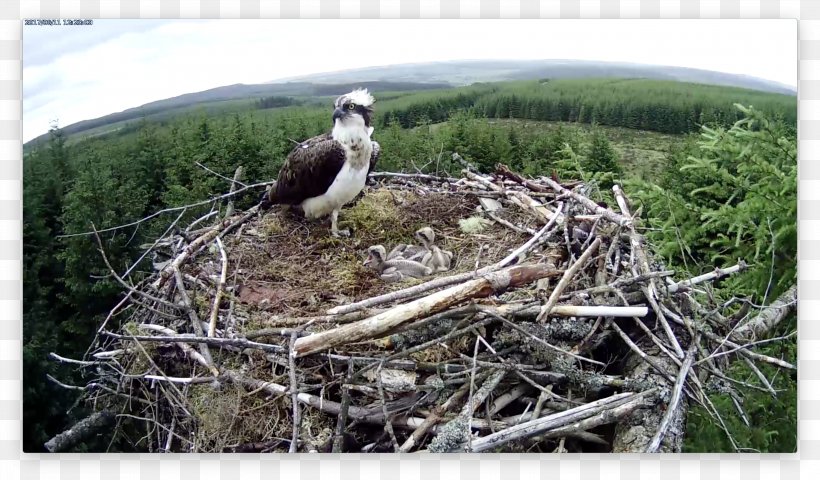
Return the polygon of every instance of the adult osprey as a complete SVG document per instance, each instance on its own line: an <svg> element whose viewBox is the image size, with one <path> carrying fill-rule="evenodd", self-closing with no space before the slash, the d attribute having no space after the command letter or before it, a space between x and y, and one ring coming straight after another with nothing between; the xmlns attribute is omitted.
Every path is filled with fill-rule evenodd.
<svg viewBox="0 0 820 480"><path fill-rule="evenodd" d="M279 172L276 183L266 193L261 206L265 208L272 204L301 205L307 219L315 219L331 214L331 229L333 236L349 235L348 231L339 231L337 225L338 214L341 207L355 198L364 187L368 174L374 167L379 155L380 148L377 142L370 140L373 129L371 125L374 99L366 89L358 89L337 98L334 104L333 120L334 124L331 132L308 139L296 146L289 154Z"/></svg>

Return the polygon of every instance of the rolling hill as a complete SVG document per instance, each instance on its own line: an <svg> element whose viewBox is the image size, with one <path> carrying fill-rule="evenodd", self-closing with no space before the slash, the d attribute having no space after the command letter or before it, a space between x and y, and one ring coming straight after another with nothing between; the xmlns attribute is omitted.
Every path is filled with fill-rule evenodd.
<svg viewBox="0 0 820 480"><path fill-rule="evenodd" d="M129 121L138 119L159 120L200 107L213 110L229 105L238 109L237 101L273 96L316 97L339 95L359 86L379 92L407 92L449 88L477 83L517 80L595 78L640 78L736 87L773 93L796 95L795 89L786 85L754 77L688 68L608 62L569 60L462 60L460 61L421 63L379 66L281 79L262 84L234 84L168 98L94 119L85 120L63 127L63 132L68 136L84 133L94 135L116 130ZM28 150L44 141L49 135L44 134L26 143L23 147Z"/></svg>

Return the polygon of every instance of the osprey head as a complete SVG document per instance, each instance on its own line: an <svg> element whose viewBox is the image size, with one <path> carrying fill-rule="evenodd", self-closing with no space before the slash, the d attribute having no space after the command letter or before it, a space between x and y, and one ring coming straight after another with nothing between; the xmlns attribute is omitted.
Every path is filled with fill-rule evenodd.
<svg viewBox="0 0 820 480"><path fill-rule="evenodd" d="M359 121L363 122L365 127L370 127L373 111L374 97L365 89L358 89L337 98L334 104L335 109L333 115L334 122L350 123Z"/></svg>
<svg viewBox="0 0 820 480"><path fill-rule="evenodd" d="M415 236L422 244L424 247L428 248L432 245L435 239L435 235L433 230L429 227L423 227L416 232Z"/></svg>
<svg viewBox="0 0 820 480"><path fill-rule="evenodd" d="M384 262L386 255L386 250L384 246L380 245L375 245L368 248L368 256L363 265L367 267L378 268L378 264L379 265Z"/></svg>

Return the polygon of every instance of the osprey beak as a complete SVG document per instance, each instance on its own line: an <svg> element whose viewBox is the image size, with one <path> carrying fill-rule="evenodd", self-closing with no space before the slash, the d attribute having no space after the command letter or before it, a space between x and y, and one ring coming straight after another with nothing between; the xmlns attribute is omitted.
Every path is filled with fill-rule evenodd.
<svg viewBox="0 0 820 480"><path fill-rule="evenodd" d="M340 108L336 108L333 113L333 117L332 118L334 122L338 119L342 118L345 114L344 110Z"/></svg>

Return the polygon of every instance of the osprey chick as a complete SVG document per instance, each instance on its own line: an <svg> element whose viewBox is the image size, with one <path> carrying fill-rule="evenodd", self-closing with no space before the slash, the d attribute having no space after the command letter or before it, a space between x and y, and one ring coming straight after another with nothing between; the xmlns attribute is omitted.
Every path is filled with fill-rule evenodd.
<svg viewBox="0 0 820 480"><path fill-rule="evenodd" d="M371 125L374 100L366 89L358 89L337 98L334 104L333 120L334 124L331 132L308 139L296 146L288 156L279 172L277 180L263 198L262 207L266 208L272 204L300 205L309 221L331 214L331 231L334 236L349 235L348 231L340 231L337 226L338 214L342 206L354 199L364 187L368 174L374 167L379 155L379 144L369 138L373 130Z"/></svg>

